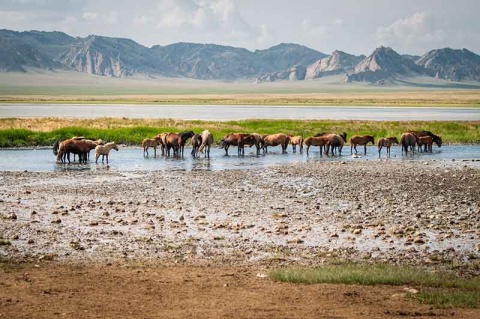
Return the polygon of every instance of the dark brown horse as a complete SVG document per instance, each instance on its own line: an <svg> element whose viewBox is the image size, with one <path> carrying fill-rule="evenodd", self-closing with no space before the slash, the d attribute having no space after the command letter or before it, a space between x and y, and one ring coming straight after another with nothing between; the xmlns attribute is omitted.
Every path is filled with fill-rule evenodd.
<svg viewBox="0 0 480 319"><path fill-rule="evenodd" d="M424 151L432 152L433 138L430 136L422 136L418 138L418 150L421 151L423 145L425 147Z"/></svg>
<svg viewBox="0 0 480 319"><path fill-rule="evenodd" d="M426 131L425 130L421 131L408 131L408 132L413 134L418 138L426 136L430 136L432 139L433 143L437 144L438 147L441 147L442 143L442 139L440 135L436 135L430 131ZM427 151L427 145L424 145L424 151Z"/></svg>
<svg viewBox="0 0 480 319"><path fill-rule="evenodd" d="M282 153L286 153L286 152L290 139L288 135L281 133L276 133L278 134L264 135L263 138L263 152L267 154L268 148L268 146L276 146L280 145L282 148Z"/></svg>
<svg viewBox="0 0 480 319"><path fill-rule="evenodd" d="M412 152L414 155L415 147L416 143L417 145L418 138L415 134L408 132L401 134L401 138L400 143L402 147L402 155L404 151L406 155L407 153L408 155L409 147Z"/></svg>
<svg viewBox="0 0 480 319"><path fill-rule="evenodd" d="M194 158L197 157L198 157L199 149L202 144L202 138L201 134L195 134L192 138L192 149L191 154Z"/></svg>
<svg viewBox="0 0 480 319"><path fill-rule="evenodd" d="M387 156L390 157L390 149L393 144L399 144L399 142L397 138L395 137L389 137L385 138L379 138L377 143L379 156L380 157L382 148L385 147L387 151Z"/></svg>
<svg viewBox="0 0 480 319"><path fill-rule="evenodd" d="M351 154L353 154L353 151L354 149L356 154L357 152L356 146L359 145L363 145L364 147L364 153L366 156L366 147L369 142L371 142L373 146L374 144L374 137L371 135L367 135L361 136L355 135L350 138Z"/></svg>
<svg viewBox="0 0 480 319"><path fill-rule="evenodd" d="M167 134L165 138L166 150L167 156L170 156L170 149L174 148L173 149L173 156L180 156L180 154L183 158L184 152L184 147L186 143L186 141L195 135L196 134L192 131L188 131L184 132L178 133L173 133Z"/></svg>

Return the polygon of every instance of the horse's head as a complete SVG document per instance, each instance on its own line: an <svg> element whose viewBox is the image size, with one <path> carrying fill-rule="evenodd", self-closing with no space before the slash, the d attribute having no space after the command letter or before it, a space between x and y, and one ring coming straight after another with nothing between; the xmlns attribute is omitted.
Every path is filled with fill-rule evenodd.
<svg viewBox="0 0 480 319"><path fill-rule="evenodd" d="M442 139L441 136L439 136L435 135L433 138L433 142L435 142L439 148L440 146L441 148L442 143Z"/></svg>
<svg viewBox="0 0 480 319"><path fill-rule="evenodd" d="M346 132L342 132L342 134L339 134L345 143L347 140L347 133Z"/></svg>
<svg viewBox="0 0 480 319"><path fill-rule="evenodd" d="M226 147L226 143L225 139L222 139L220 143L220 149L224 149Z"/></svg>
<svg viewBox="0 0 480 319"><path fill-rule="evenodd" d="M373 136L369 136L369 137L368 141L372 143L373 144L375 144L374 139L374 137Z"/></svg>
<svg viewBox="0 0 480 319"><path fill-rule="evenodd" d="M399 142L397 138L398 137L393 137L392 139L391 137L391 142L397 144L399 144Z"/></svg>

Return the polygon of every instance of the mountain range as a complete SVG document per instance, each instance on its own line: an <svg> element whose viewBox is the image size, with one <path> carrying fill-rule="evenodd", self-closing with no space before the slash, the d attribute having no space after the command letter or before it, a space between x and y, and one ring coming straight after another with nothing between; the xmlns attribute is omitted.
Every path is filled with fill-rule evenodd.
<svg viewBox="0 0 480 319"><path fill-rule="evenodd" d="M298 44L283 43L264 50L251 51L242 48L212 44L178 43L164 46L156 45L149 48L129 39L91 35L83 38L71 36L62 32L22 31L0 30L0 72L25 71L32 69L62 69L113 77L126 77L138 74L153 76L178 77L211 80L233 81L240 80L254 80L258 82L270 82L282 80L308 80L335 75L343 75L345 82L363 82L377 84L394 83L399 79L420 76L427 76L454 81L480 81L480 56L466 49L456 50L449 48L432 50L420 56L397 53L391 48L381 46L368 56L363 55L357 56L337 50L328 55Z"/></svg>

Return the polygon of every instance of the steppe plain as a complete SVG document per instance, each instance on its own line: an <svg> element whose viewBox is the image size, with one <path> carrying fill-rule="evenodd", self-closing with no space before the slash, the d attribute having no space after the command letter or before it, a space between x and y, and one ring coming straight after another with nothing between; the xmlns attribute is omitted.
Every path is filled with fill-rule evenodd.
<svg viewBox="0 0 480 319"><path fill-rule="evenodd" d="M418 301L414 292L436 288L406 285L295 284L275 281L270 274L275 269L320 267L331 264L388 264L419 269L434 273L446 272L464 279L476 280L480 274L479 252L480 222L480 173L477 162L401 161L377 161L347 162L339 160L334 162L303 163L259 170L116 172L104 165L104 170L70 170L44 173L28 172L0 172L0 257L0 318L140 318L196 317L201 318L350 318L433 317L474 318L480 316L479 309L434 306ZM478 107L479 90L425 90L392 89L390 93L377 93L378 88L355 88L324 93L309 89L300 93L307 96L329 94L341 104L357 95L396 101L401 95L415 103L427 106L436 101L444 105L468 105ZM210 99L210 94L225 94L262 100L271 95L273 101L288 99L289 92L236 92L211 91L192 97ZM39 102L46 95L49 101L66 99L58 94L47 94L34 88L26 94L1 93L3 101L32 99ZM135 99L157 99L152 92L134 92ZM84 89L99 102L116 95L97 93ZM82 93L73 94L76 87L67 95L67 99L77 102ZM182 100L185 95L176 91L173 95ZM169 101L172 97L159 94Z"/></svg>

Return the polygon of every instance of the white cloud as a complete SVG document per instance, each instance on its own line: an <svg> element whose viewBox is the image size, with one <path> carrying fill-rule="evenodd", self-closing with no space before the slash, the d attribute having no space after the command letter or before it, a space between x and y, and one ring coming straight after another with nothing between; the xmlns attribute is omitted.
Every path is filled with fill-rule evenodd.
<svg viewBox="0 0 480 319"><path fill-rule="evenodd" d="M399 49L400 50L410 50L416 48L431 48L444 42L447 36L447 32L444 30L444 26L436 20L434 16L424 12L417 12L410 16L397 20L390 25L385 27L384 26L377 28L376 35L378 44L390 45Z"/></svg>
<svg viewBox="0 0 480 319"><path fill-rule="evenodd" d="M96 20L98 17L98 13L94 12L85 12L82 14L82 18L86 20Z"/></svg>

